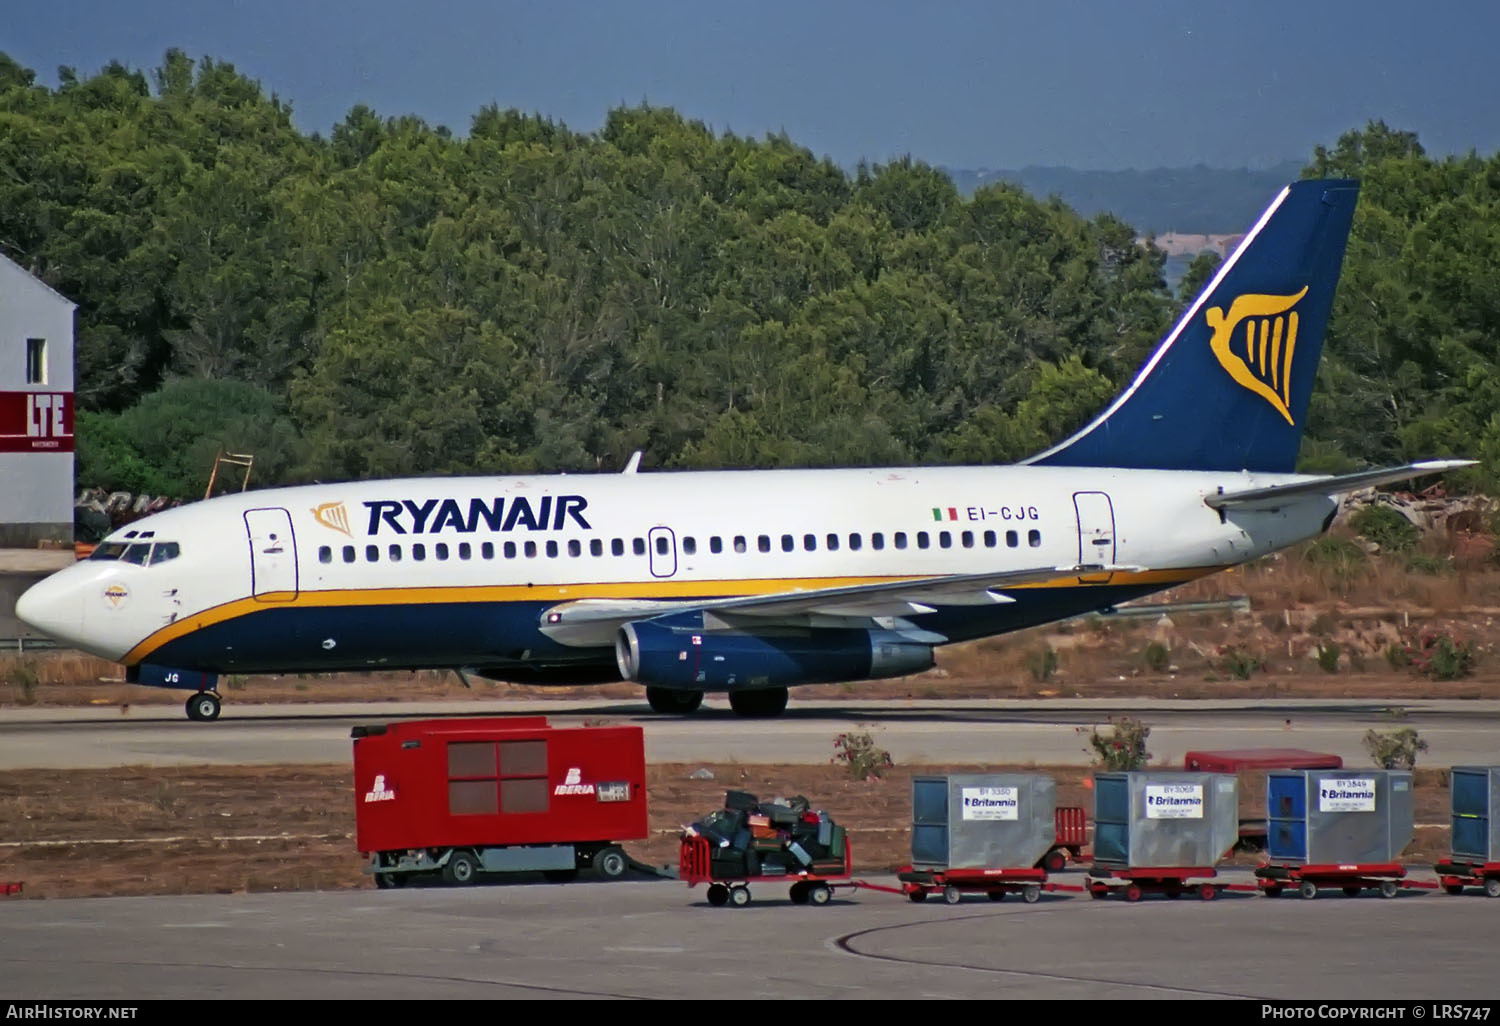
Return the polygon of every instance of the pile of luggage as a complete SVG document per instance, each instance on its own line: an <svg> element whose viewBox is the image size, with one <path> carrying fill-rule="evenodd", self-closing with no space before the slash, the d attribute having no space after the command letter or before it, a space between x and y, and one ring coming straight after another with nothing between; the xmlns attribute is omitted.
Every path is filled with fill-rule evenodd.
<svg viewBox="0 0 1500 1026"><path fill-rule="evenodd" d="M710 844L710 875L722 879L790 875L802 873L829 874L843 873L846 865L846 831L822 810L814 811L804 796L762 802L753 794L732 790L727 792L723 808L690 825L688 833L704 837Z"/></svg>

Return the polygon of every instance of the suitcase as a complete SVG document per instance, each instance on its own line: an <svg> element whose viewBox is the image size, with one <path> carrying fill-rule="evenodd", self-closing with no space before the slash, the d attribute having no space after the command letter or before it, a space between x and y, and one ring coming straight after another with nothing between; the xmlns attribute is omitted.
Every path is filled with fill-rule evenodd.
<svg viewBox="0 0 1500 1026"><path fill-rule="evenodd" d="M761 806L761 811L766 814L773 825L780 826L791 826L797 823L800 815L788 806L776 804L766 804Z"/></svg>
<svg viewBox="0 0 1500 1026"><path fill-rule="evenodd" d="M710 859L710 876L716 878L737 877L746 876L747 862L741 853L726 854L715 853Z"/></svg>
<svg viewBox="0 0 1500 1026"><path fill-rule="evenodd" d="M747 824L753 830L758 827L770 827L770 821L768 817L759 813L754 813L747 816Z"/></svg>
<svg viewBox="0 0 1500 1026"><path fill-rule="evenodd" d="M799 844L794 841L787 845L787 851L805 867L810 866L813 861L811 854Z"/></svg>
<svg viewBox="0 0 1500 1026"><path fill-rule="evenodd" d="M752 811L758 806L758 799L754 794L735 790L726 791L724 806L726 810L739 811Z"/></svg>
<svg viewBox="0 0 1500 1026"><path fill-rule="evenodd" d="M845 856L845 828L836 824L832 827L830 843L828 847L830 857L842 860Z"/></svg>
<svg viewBox="0 0 1500 1026"><path fill-rule="evenodd" d="M817 843L826 849L831 845L832 839L833 821L823 816L819 821L817 836Z"/></svg>

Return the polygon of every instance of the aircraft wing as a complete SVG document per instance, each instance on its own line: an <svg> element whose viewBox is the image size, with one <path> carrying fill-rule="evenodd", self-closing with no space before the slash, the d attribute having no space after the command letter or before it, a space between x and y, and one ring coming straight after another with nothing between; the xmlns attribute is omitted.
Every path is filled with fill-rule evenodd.
<svg viewBox="0 0 1500 1026"><path fill-rule="evenodd" d="M940 606L987 605L1016 601L996 589L1084 575L1141 570L1138 566L1042 566L1014 571L908 578L868 584L816 589L793 589L781 592L724 598L669 601L614 599L585 599L559 604L543 613L541 631L561 644L593 647L611 644L619 627L628 622L685 612L709 612L722 621L729 619L761 626L792 623L807 624L814 618L865 618L898 617L934 612Z"/></svg>
<svg viewBox="0 0 1500 1026"><path fill-rule="evenodd" d="M1285 505L1288 500L1310 495L1334 495L1392 482L1407 480L1422 475L1475 465L1479 461L1467 460L1437 460L1411 463L1401 466L1319 478L1299 482L1241 491L1207 495L1204 500L1209 507L1219 509L1269 510Z"/></svg>

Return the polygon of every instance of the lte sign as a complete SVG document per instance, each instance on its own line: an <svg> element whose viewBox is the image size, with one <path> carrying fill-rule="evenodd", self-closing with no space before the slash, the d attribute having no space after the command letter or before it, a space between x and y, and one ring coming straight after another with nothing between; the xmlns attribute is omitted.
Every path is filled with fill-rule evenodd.
<svg viewBox="0 0 1500 1026"><path fill-rule="evenodd" d="M72 452L74 448L74 397L72 393L22 392L0 393L0 452Z"/></svg>

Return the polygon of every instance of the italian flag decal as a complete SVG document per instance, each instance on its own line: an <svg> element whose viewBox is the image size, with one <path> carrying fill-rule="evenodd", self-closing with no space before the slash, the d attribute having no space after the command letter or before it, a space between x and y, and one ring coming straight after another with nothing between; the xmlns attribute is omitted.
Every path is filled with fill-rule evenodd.
<svg viewBox="0 0 1500 1026"><path fill-rule="evenodd" d="M951 507L946 509L946 519L943 514L944 510L941 508L933 508L932 510L934 521L953 520L957 520L956 508Z"/></svg>

